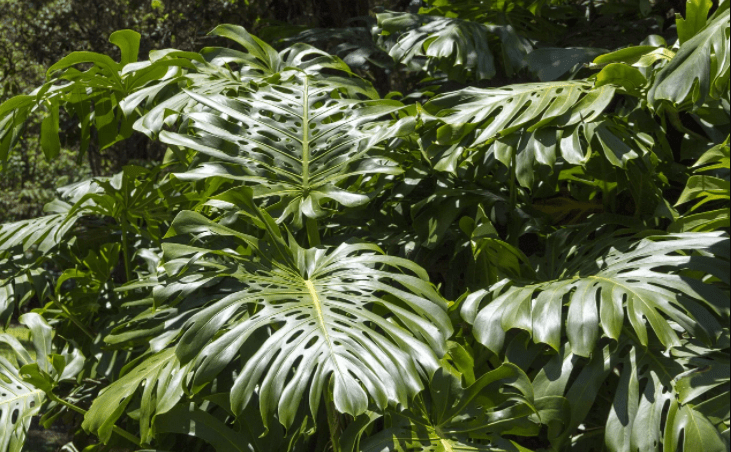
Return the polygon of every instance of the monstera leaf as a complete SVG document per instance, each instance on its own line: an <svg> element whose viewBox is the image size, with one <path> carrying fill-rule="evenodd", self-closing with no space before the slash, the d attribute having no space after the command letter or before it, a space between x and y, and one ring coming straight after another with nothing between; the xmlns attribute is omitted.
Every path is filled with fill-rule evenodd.
<svg viewBox="0 0 731 452"><path fill-rule="evenodd" d="M305 218L318 219L334 211L338 206L353 207L369 202L370 194L339 188L337 184L348 179L357 179L366 174L398 174L402 172L393 161L376 148L383 140L411 132L413 120L408 116L397 122L389 121L404 105L392 100L381 100L371 84L352 75L350 69L339 59L305 44L299 44L278 52L239 26L219 26L211 33L234 40L248 52L225 48L205 48L200 55L173 53L157 56L152 65L166 65L166 58L190 58L196 63L176 80L180 91L164 100L157 99L157 105L134 124L137 130L180 149L189 149L198 152L187 172L176 174L182 180L197 180L217 177L244 182L255 187L255 196L266 200L269 210L282 222L292 217L295 227L301 227ZM124 99L126 110L154 95L145 91L159 89L154 85ZM162 129L174 125L182 117L186 127L175 132ZM341 76L319 74L326 69ZM180 160L188 162L188 156L179 153Z"/></svg>
<svg viewBox="0 0 731 452"><path fill-rule="evenodd" d="M427 121L437 121L445 123L437 133L437 139L446 140L465 132L468 127L479 127L479 131L470 145L474 147L521 128L527 128L528 132L549 123L566 127L581 122L588 123L596 119L613 99L615 88L610 85L603 86L595 89L591 82L583 81L566 81L515 85L490 89L468 88L435 97L424 105L424 111L430 114L423 117Z"/></svg>
<svg viewBox="0 0 731 452"><path fill-rule="evenodd" d="M728 428L730 418L727 401L731 389L728 346L729 329L725 329L723 339L725 343L715 349L709 349L693 344L689 344L673 352L675 358L693 364L690 368L677 377L674 385L680 404L685 406L686 411L691 410L695 416L705 418L705 425L711 424L718 430L722 432ZM677 425L689 428L694 426L683 423L682 419L689 417L686 415L677 416L681 421ZM707 440L714 439L712 434Z"/></svg>
<svg viewBox="0 0 731 452"><path fill-rule="evenodd" d="M243 27L231 25L219 25L210 34L229 39L244 48L246 52L226 47L215 47L205 48L199 53L177 51L172 49L151 52L150 61L141 63L139 67L166 68L173 66L181 66L181 70L155 81L127 96L121 103L126 114L140 107L146 113L135 122L134 129L155 138L165 125L173 125L183 110L195 107L198 101L182 90L187 88L199 95L236 95L252 89L252 84L275 75L288 69L296 69L308 74L316 74L326 69L340 73L351 74L350 68L341 60L309 45L300 43L279 52L263 41L247 32ZM138 71L138 66L129 66L126 71Z"/></svg>
<svg viewBox="0 0 731 452"><path fill-rule="evenodd" d="M509 26L488 25L457 19L434 16L390 12L377 15L379 25L392 42L388 53L397 61L407 65L416 63L415 58L425 57L429 64L422 69L437 68L445 72L452 79L463 82L469 78L477 80L489 79L495 76L497 72L494 55L488 43L498 39L502 42L503 64L507 72L511 73L524 65L524 59L531 49L529 41L521 37Z"/></svg>
<svg viewBox="0 0 731 452"><path fill-rule="evenodd" d="M717 230L729 226L729 212L728 201L731 197L731 187L729 175L729 139L727 136L725 142L711 148L700 157L694 166L695 170L693 175L688 179L686 186L675 205L679 205L693 201L688 213L675 221L670 230L674 232L678 231L691 231L700 232ZM717 205L725 202L727 206L708 211L704 208L708 203Z"/></svg>
<svg viewBox="0 0 731 452"><path fill-rule="evenodd" d="M306 29L294 35L283 38L271 36L275 39L279 38L281 43L285 44L306 43L317 47L341 58L350 68L367 70L371 66L390 68L394 66L394 61L389 54L377 45L369 27L358 27L352 26L347 28L316 28ZM273 35L280 29L273 27Z"/></svg>
<svg viewBox="0 0 731 452"><path fill-rule="evenodd" d="M278 52L268 44L257 37L250 34L241 26L225 24L215 28L210 34L230 39L245 48L245 53L233 49L219 47L205 48L200 52L208 62L223 69L227 65L235 64L240 66L239 75L245 78L259 78L271 76L283 71L287 68L296 68L310 74L319 72L325 69L350 72L350 68L338 58L305 44L299 43ZM205 69L198 69L203 76L209 71ZM219 83L224 82L222 78Z"/></svg>
<svg viewBox="0 0 731 452"><path fill-rule="evenodd" d="M623 338L617 343L600 347L589 360L576 356L569 345L564 346L539 372L533 382L536 400L559 400L565 398L568 407L564 432L551 438L552 445L559 450L571 435L575 435L574 445L594 448L601 443L611 452L642 450L659 451L671 444L674 451L681 441L685 447L703 444L704 450L723 451L725 447L721 432L726 428L723 422L728 422L728 405L720 401L728 395L728 342L726 329L723 340L726 350L710 349L683 338L682 345L667 353L663 345L654 340L648 347L639 346L630 338ZM600 416L594 415L605 397L610 397L609 412ZM613 389L610 394L605 387L611 382ZM595 431L603 432L604 438L596 437Z"/></svg>
<svg viewBox="0 0 731 452"><path fill-rule="evenodd" d="M21 307L39 293L48 288L48 271L42 265L74 227L77 221L82 216L83 211L73 212L71 205L61 200L55 200L45 206L48 215L33 219L0 225L0 322L12 315L16 307Z"/></svg>
<svg viewBox="0 0 731 452"><path fill-rule="evenodd" d="M468 88L438 96L426 103L420 115L424 129L421 134L426 153L435 163L435 169L453 172L464 162L479 161L478 154L486 152L509 167L516 166L518 181L524 186L531 188L536 165L545 165L552 168L559 156L572 165L583 165L590 159L592 149L602 150L606 159L614 166L625 167L627 162L646 154L653 145L653 140L648 134L636 134L623 118L603 113L615 95L616 87L612 85L595 86L588 81L568 81L517 85L490 89Z"/></svg>
<svg viewBox="0 0 731 452"><path fill-rule="evenodd" d="M572 351L581 356L591 356L602 331L608 338L619 339L627 319L642 345L648 344L647 324L665 346L680 345L677 327L710 343L715 341L721 330L720 319L728 318L729 308L727 298L720 288L684 274L687 270L715 276L728 285L729 240L722 233L696 233L650 236L638 241L608 234L605 238L589 245L586 241L586 231L567 241L559 235L548 250L542 267L545 282L521 283L504 280L488 290L481 290L469 295L462 306L462 316L474 326L475 338L498 354L502 349L506 331L512 328L524 329L532 334L535 341L545 343L556 349L560 347L564 321ZM569 305L564 317L563 305Z"/></svg>
<svg viewBox="0 0 731 452"><path fill-rule="evenodd" d="M123 415L125 409L137 391L142 387L140 418L140 427L143 440L147 442L152 434L151 423L157 415L163 414L172 409L179 402L183 395L183 380L189 371L189 366L182 366L177 359L173 350L169 349L148 357L140 364L130 369L119 379L106 388L95 400L90 409L85 416L83 427L88 431L93 431L104 441L108 441L111 436L115 422Z"/></svg>
<svg viewBox="0 0 731 452"><path fill-rule="evenodd" d="M452 331L444 302L429 282L423 269L407 260L383 255L377 246L364 243L346 243L334 248L300 248L292 239L286 241L271 218L253 205L250 194L238 197L239 206L258 224L267 231L266 239L261 239L236 231L234 223L220 224L197 213L184 211L173 222L169 236L179 243L165 243L165 267L171 276L169 298L161 302L175 304L178 299L174 282L204 281L209 288L217 281L234 280L238 289L191 310L174 351L182 365L191 366L193 388L201 388L210 382L240 355L243 363L231 391L231 407L237 414L257 395L265 423L275 413L283 425L289 427L306 393L315 414L323 391L328 391L331 379L334 405L339 412L358 415L365 411L370 401L379 408L398 403L408 406L412 397L422 389L422 379L426 379L439 368L438 360L445 351L445 339ZM179 242L188 234L195 238L189 246Z"/></svg>
<svg viewBox="0 0 731 452"><path fill-rule="evenodd" d="M57 156L61 146L59 139L59 111L64 108L70 117L77 116L81 126L80 152L85 153L90 143L92 129L96 129L99 144L103 149L129 137L135 129L152 136L158 133L166 122L171 124L177 117L171 113L196 103L180 89L196 85L200 94L212 94L246 89L250 82L273 75L287 68L297 68L308 73L317 73L326 69L350 73L348 66L339 59L305 44L298 44L279 52L239 26L222 25L215 28L210 34L232 40L242 46L246 51L217 47L206 48L199 53L167 49L151 51L149 60L137 62L140 39L139 33L129 30L114 32L109 41L121 49L122 58L119 63L106 55L90 52L73 52L49 68L47 75L49 81L28 95L17 96L0 105L0 166L6 161L10 151L19 141L28 118L39 112L46 112L42 125L41 144L46 158L51 159ZM92 64L88 70L80 71L75 66Z"/></svg>
<svg viewBox="0 0 731 452"><path fill-rule="evenodd" d="M507 363L484 375L467 388L463 388L460 379L441 369L432 378L429 392L424 394L411 410L391 413L391 426L362 441L359 452L403 452L415 450L434 452L469 451L522 450L500 436L519 432L523 434L532 431L537 435L539 424L528 417L537 413L533 403L533 389L527 376L515 365Z"/></svg>
<svg viewBox="0 0 731 452"><path fill-rule="evenodd" d="M44 255L55 248L68 234L82 216L91 214L94 206L93 202L88 202L89 198L103 191L99 183L110 179L101 177L60 187L56 190L58 198L44 205L44 211L47 215L32 219L10 223L0 224L0 257L3 252L19 249L25 251L34 248Z"/></svg>
<svg viewBox="0 0 731 452"><path fill-rule="evenodd" d="M648 94L648 100L652 105L661 100L667 100L678 106L686 104L695 108L704 103L708 98L717 99L728 89L729 67L731 56L728 37L731 27L729 19L729 1L722 3L703 29L690 39L683 43L675 56L657 75L653 85Z"/></svg>
<svg viewBox="0 0 731 452"><path fill-rule="evenodd" d="M44 255L57 246L71 231L82 216L89 215L110 214L109 209L105 210L102 205L110 206L109 200L102 199L105 190L116 193L121 190L121 180L126 171L111 178L107 177L100 177L64 186L57 189L58 198L46 204L43 209L48 215L33 219L4 224L0 225L0 253L17 248L26 251L32 248L36 249Z"/></svg>
<svg viewBox="0 0 731 452"><path fill-rule="evenodd" d="M71 296L66 309L84 316L96 313L89 307L98 305L99 290L110 278L112 269L118 264L117 255L121 244L126 268L131 279L131 252L128 238L138 232L147 239L160 238L159 225L166 219L172 219L169 208L177 202L187 202L185 196L174 196L170 178L163 182L157 179L154 173L140 167L128 166L121 172L111 177L100 177L62 187L56 190L59 198L43 206L47 215L38 218L0 225L0 319L11 313L15 306L19 307L36 295L44 302L54 286L59 297L62 285L66 290L73 279L77 288L63 291ZM68 246L76 238L92 239L112 236L122 234L122 243L103 245L99 249L85 250L86 255L77 259L75 268L58 273L49 270L48 262L61 256L67 257ZM135 224L144 221L146 228L143 234ZM79 295L86 292L89 297L87 306ZM76 241L77 250L85 245ZM115 247L117 251L109 253Z"/></svg>
<svg viewBox="0 0 731 452"><path fill-rule="evenodd" d="M42 254L46 254L58 245L73 229L79 219L86 215L103 214L103 208L99 207L95 201L100 201L104 189L103 185L113 179L106 177L100 177L94 179L80 182L61 187L57 189L58 198L46 204L43 209L48 215L28 220L24 220L0 225L0 253L16 249L28 250L32 248L36 249ZM123 174L121 173L114 177L118 181L109 187L109 191L118 192L121 188L119 180Z"/></svg>
<svg viewBox="0 0 731 452"><path fill-rule="evenodd" d="M30 425L31 417L39 411L45 393L22 380L16 368L4 357L0 356L0 451L6 452L20 452L23 446L26 433Z"/></svg>
<svg viewBox="0 0 731 452"><path fill-rule="evenodd" d="M6 251L17 246L21 246L26 250L33 246L37 246L41 252L47 252L53 247L57 245L66 232L74 226L75 218L70 218L65 211L29 220L24 220L17 222L3 224L0 228L0 251ZM62 202L57 202L52 206L68 211L71 206Z"/></svg>
<svg viewBox="0 0 731 452"><path fill-rule="evenodd" d="M41 405L46 398L45 392L58 381L76 378L83 365L84 356L76 350L70 352L68 348L56 355L52 345L53 329L38 313L26 313L19 317L19 322L29 329L32 346L36 356L32 357L29 351L12 334L0 333L0 344L9 346L15 362L11 363L5 356L0 356L0 452L18 452L22 450L26 434L31 422L31 418L41 410Z"/></svg>
<svg viewBox="0 0 731 452"><path fill-rule="evenodd" d="M382 153L369 153L377 143L406 129L411 122L409 117L393 126L388 123L377 123L378 119L404 107L398 101L378 100L370 86L358 80L334 77L318 78L298 72L291 72L233 98L222 96L203 96L191 91L185 92L205 109L184 114L189 121L188 134L161 132L161 140L165 143L195 150L204 158L187 172L176 175L185 180L220 177L243 181L253 185L256 197L278 199L278 203L268 209L279 214L278 222L293 216L294 225L302 225L304 217L316 219L328 214L328 202L349 207L365 204L369 199L367 194L347 191L338 187L338 182L367 173L399 174L401 170Z"/></svg>

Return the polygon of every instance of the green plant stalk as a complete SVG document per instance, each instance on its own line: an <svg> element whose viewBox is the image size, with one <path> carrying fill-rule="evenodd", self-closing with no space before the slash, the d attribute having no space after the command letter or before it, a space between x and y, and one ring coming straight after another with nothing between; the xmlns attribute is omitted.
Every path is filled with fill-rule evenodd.
<svg viewBox="0 0 731 452"><path fill-rule="evenodd" d="M516 182L516 175L517 157L514 151L511 160L510 177L509 181L510 201L510 209L507 240L510 245L517 246L518 238L516 224L517 189Z"/></svg>
<svg viewBox="0 0 731 452"><path fill-rule="evenodd" d="M58 397L54 393L49 392L47 394L50 399L64 406L73 411L85 416L87 413L87 411L68 402ZM134 435L119 427L115 425L111 429L120 436L124 438L138 446L142 446L142 441Z"/></svg>
<svg viewBox="0 0 731 452"><path fill-rule="evenodd" d="M132 281L132 274L130 264L129 254L128 231L128 224L127 220L123 214L120 221L121 230L122 234L122 247L126 282Z"/></svg>
<svg viewBox="0 0 731 452"><path fill-rule="evenodd" d="M639 193L636 205L634 216L635 218L640 219L641 217L642 208L643 186L643 176L640 175Z"/></svg>
<svg viewBox="0 0 731 452"><path fill-rule="evenodd" d="M312 218L306 217L306 230L310 247L315 247L321 245L321 241L319 231L317 220Z"/></svg>
<svg viewBox="0 0 731 452"><path fill-rule="evenodd" d="M613 204L609 189L607 180L603 178L602 181L602 201L605 212L610 212L615 214L615 207ZM607 167L607 163L605 158L600 158L602 171L604 175L608 174L609 169Z"/></svg>
<svg viewBox="0 0 731 452"><path fill-rule="evenodd" d="M339 420L339 416L329 393L326 396L326 404L327 418L332 448L332 452L342 452L340 445L340 433L341 435Z"/></svg>
<svg viewBox="0 0 731 452"><path fill-rule="evenodd" d="M90 330L71 312L56 298L55 294L51 294L50 297L53 304L63 312L67 317L70 320L79 328L81 329L83 333L93 341L94 341L97 335Z"/></svg>

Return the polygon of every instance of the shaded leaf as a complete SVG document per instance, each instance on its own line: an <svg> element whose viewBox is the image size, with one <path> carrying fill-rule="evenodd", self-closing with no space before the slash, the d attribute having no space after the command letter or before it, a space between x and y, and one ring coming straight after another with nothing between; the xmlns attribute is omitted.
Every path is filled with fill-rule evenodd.
<svg viewBox="0 0 731 452"><path fill-rule="evenodd" d="M699 106L709 98L718 99L723 91L723 86L728 86L728 75L730 58L728 36L731 28L728 11L730 3L726 2L721 4L715 14L702 30L683 44L668 65L663 68L656 76L654 83L648 94L648 100L651 104L655 104L660 100L668 100L679 107L687 102L695 108Z"/></svg>

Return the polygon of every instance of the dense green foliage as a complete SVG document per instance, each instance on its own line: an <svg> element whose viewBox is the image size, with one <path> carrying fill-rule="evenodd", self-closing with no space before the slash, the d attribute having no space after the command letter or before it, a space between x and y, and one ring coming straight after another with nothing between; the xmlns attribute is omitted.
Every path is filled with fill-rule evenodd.
<svg viewBox="0 0 731 452"><path fill-rule="evenodd" d="M397 6L397 0L353 0L346 2L327 0L206 0L36 0L30 1L0 0L0 103L44 83L46 68L62 56L74 51L88 51L109 54L118 59L118 48L108 41L110 34L119 29L133 29L141 34L140 58L148 58L149 51L174 47L181 50L196 51L216 40L206 33L222 22L236 23L250 30L283 25L332 27L342 25L351 17L368 14L369 8L376 5ZM78 121L62 116L59 123L59 135L63 149L62 158L46 163L37 138L42 117L37 114L31 116L25 126L27 131L18 144L24 152L11 155L4 173L7 177L0 178L0 223L36 217L42 214L43 205L54 198L56 187L92 177L113 175L128 164L139 164L151 160L160 160L165 148L139 134L101 150L96 135L90 135L89 146L84 153L78 153Z"/></svg>
<svg viewBox="0 0 731 452"><path fill-rule="evenodd" d="M142 35L127 29L111 34L117 57L86 49L73 52L51 65L41 86L0 104L0 167L11 172L28 124L38 118L39 149L49 162L114 150L124 143L158 143L165 156L121 160L119 172L62 185L39 217L0 225L0 319L5 326L18 321L29 329L34 354L11 334L0 335L13 357L0 356L0 452L21 450L31 418L39 414L42 427L65 423L75 435L65 451L324 451L344 452L425 451L729 451L729 194L729 1L690 0L672 28L664 25L666 5L649 1L496 1L432 0L416 12L379 11L362 26L345 26L342 9L319 28L288 26L261 28L261 40L239 25L217 25L212 46L199 50L161 49L140 60ZM591 30L606 18L626 22L633 42L597 41ZM63 122L73 125L76 144L67 144Z"/></svg>

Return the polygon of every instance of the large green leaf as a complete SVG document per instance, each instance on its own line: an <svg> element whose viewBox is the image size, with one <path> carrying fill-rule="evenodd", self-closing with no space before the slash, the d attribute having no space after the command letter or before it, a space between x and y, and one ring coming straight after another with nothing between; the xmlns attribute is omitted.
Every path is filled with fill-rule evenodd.
<svg viewBox="0 0 731 452"><path fill-rule="evenodd" d="M45 205L44 210L48 215L26 220L0 225L0 253L11 250L17 247L25 251L32 248L36 248L42 253L47 253L58 245L73 228L78 220L82 215L90 213L92 206L88 202L84 203L90 196L102 190L97 183L104 178L89 180L61 187L57 190L59 198Z"/></svg>
<svg viewBox="0 0 731 452"><path fill-rule="evenodd" d="M104 189L100 184L111 179L106 177L97 177L57 188L56 191L58 198L46 204L43 210L49 215L0 225L0 253L18 247L25 251L34 247L43 253L47 253L61 242L73 228L81 216L95 213L95 206L93 202L88 202L96 195L103 193ZM119 185L114 190L119 190Z"/></svg>
<svg viewBox="0 0 731 452"><path fill-rule="evenodd" d="M121 55L121 59L120 63L123 65L136 62L138 57L141 35L133 30L118 30L110 35L109 41L120 49Z"/></svg>
<svg viewBox="0 0 731 452"><path fill-rule="evenodd" d="M73 290L65 290L69 296L65 307L83 317L95 313L101 288L110 279L112 270L118 263L117 252L110 253L110 244L86 251L87 256L72 257L79 266L61 272L62 276L48 268L48 262L60 256L67 260L69 244L78 244L78 238L90 239L95 235L105 241L109 235L119 234L122 222L127 224L127 241L136 232L148 239L159 239L161 235L158 229L162 221L173 218L169 209L177 202L187 202L185 196L173 196L173 181L161 182L156 179L157 171L151 172L142 168L130 166L113 177L101 177L76 183L56 189L60 198L45 205L46 216L0 225L0 319L11 312L15 305L20 306L35 295L45 302L55 285L57 298L63 294L62 286L67 289L73 279L78 284ZM122 253L130 267L132 250L123 248ZM144 233L135 223L145 223ZM86 304L82 293L88 296Z"/></svg>
<svg viewBox="0 0 731 452"><path fill-rule="evenodd" d="M510 74L524 65L524 57L532 49L529 41L518 35L511 26L486 25L459 19L413 14L388 12L377 15L379 25L392 41L389 53L396 61L409 65L416 62L415 58L426 57L427 64L421 66L429 71L437 68L447 73L450 78L463 82L469 78L477 80L493 78L497 73L495 59L488 43L499 38L502 43L503 65Z"/></svg>
<svg viewBox="0 0 731 452"><path fill-rule="evenodd" d="M691 0L686 2L686 19L677 16L676 24L678 31L678 39L681 44L693 37L697 33L706 25L709 11L712 6L711 0Z"/></svg>
<svg viewBox="0 0 731 452"><path fill-rule="evenodd" d="M188 134L161 132L161 140L165 143L197 151L200 157L188 172L176 174L178 178L189 180L220 177L243 181L253 186L255 197L278 199L278 204L268 209L279 216L280 222L292 217L295 225L303 224L303 215L309 218L320 218L339 206L352 207L368 202L369 195L341 189L337 185L340 181L366 174L398 174L401 170L381 152L369 152L382 140L408 130L411 120L407 118L391 127L390 123L378 123L378 119L399 110L403 105L396 101L378 100L374 91L368 84L355 79L312 77L298 71L281 75L233 98L220 95L203 96L193 91L186 91L202 108L184 115L189 120Z"/></svg>
<svg viewBox="0 0 731 452"><path fill-rule="evenodd" d="M316 73L325 69L349 73L350 69L338 58L308 45L299 43L278 52L268 44L257 37L250 34L241 26L225 24L215 28L210 34L227 38L239 44L246 49L247 53L243 53L232 49L216 47L203 49L201 53L208 61L217 66L222 66L233 63L240 65L240 74L245 77L259 78L265 76L270 76L283 71L288 68L297 68L308 73Z"/></svg>
<svg viewBox="0 0 731 452"><path fill-rule="evenodd" d="M435 97L424 105L424 110L435 116L424 116L427 121L437 120L444 123L443 130L438 133L438 137L450 138L471 124L479 127L479 132L470 145L474 147L521 128L526 128L530 131L549 123L560 126L569 126L582 122L587 123L596 119L604 110L613 98L616 89L612 86L603 86L594 90L592 82L582 81L567 81L526 84L487 89L467 88Z"/></svg>
<svg viewBox="0 0 731 452"><path fill-rule="evenodd" d="M528 416L535 414L533 391L527 376L515 365L507 363L475 380L472 385L463 388L460 380L441 369L432 378L428 394L423 394L411 410L391 413L391 425L363 441L359 452L403 452L415 450L434 452L471 451L494 451L499 450L516 451L522 450L500 435L519 434L537 434L540 425Z"/></svg>
<svg viewBox="0 0 731 452"><path fill-rule="evenodd" d="M186 89L200 96L226 95L235 97L256 87L252 82L264 80L283 72L295 69L307 74L314 75L326 70L343 75L351 75L350 68L340 59L308 45L300 43L279 52L258 38L248 33L243 27L231 25L220 25L210 33L229 39L244 47L246 52L226 47L206 47L199 53L177 51L173 49L151 52L150 61L138 64L147 71L175 66L183 67L182 71L164 74L159 83L150 83L125 97L120 104L126 114L139 106L146 112L134 123L134 129L156 138L165 125L171 125L177 121L180 113L197 105L198 100L181 89ZM129 70L136 69L136 65L128 65Z"/></svg>
<svg viewBox="0 0 731 452"><path fill-rule="evenodd" d="M637 241L608 234L594 243L585 243L588 233L581 233L569 242L561 238L561 233L548 249L542 269L545 282L525 283L504 280L491 288L470 294L462 305L462 316L474 326L475 338L497 354L502 350L506 332L512 328L524 329L532 334L535 341L545 343L559 350L565 321L567 334L573 352L581 356L591 356L601 333L612 339L619 339L627 320L643 345L648 343L647 324L665 346L679 345L679 336L669 318L685 331L710 343L714 342L721 329L720 319L728 318L729 306L722 291L716 287L684 274L687 269L718 277L728 285L729 240L721 233L693 233L652 236Z"/></svg>
<svg viewBox="0 0 731 452"><path fill-rule="evenodd" d="M317 47L341 58L351 68L355 70L359 69L366 70L373 67L388 68L394 67L394 61L387 52L378 46L374 39L374 29L352 26L345 28L307 28L294 35L284 36L278 33L283 27L272 27L262 30L262 32L271 30L269 39L285 44L306 43Z"/></svg>
<svg viewBox="0 0 731 452"><path fill-rule="evenodd" d="M468 88L438 96L426 103L420 115L424 125L420 135L426 152L438 170L454 172L462 162L478 161L477 152L486 152L509 167L513 165L513 159L517 157L518 181L526 187L531 187L536 165L553 166L559 156L569 163L575 165L586 164L593 150L601 149L605 157L613 166L624 167L627 162L647 153L654 142L648 135L635 133L624 118L603 114L615 95L616 85L595 86L588 81L567 81L516 85L491 89Z"/></svg>
<svg viewBox="0 0 731 452"><path fill-rule="evenodd" d="M22 380L16 368L4 357L0 356L0 452L20 452L24 444L26 432L30 426L31 417L39 412L44 396L43 392Z"/></svg>
<svg viewBox="0 0 731 452"><path fill-rule="evenodd" d="M363 243L343 244L335 248L302 249L290 238L288 246L269 217L255 209L249 197L246 209L269 230L267 240L263 241L212 221L197 213L183 211L172 224L170 237L191 234L199 238L190 245L170 243L164 246L167 271L172 277L168 299L158 290L156 297L164 303L176 303L178 290L173 282L201 281L209 287L222 280L236 281L236 290L191 310L182 335L174 349L181 362L193 367L192 388L200 388L210 382L240 355L244 361L231 392L232 408L239 413L257 393L264 420L276 413L285 427L292 422L307 392L312 412L316 413L320 398L332 378L335 407L341 412L356 415L364 413L371 399L380 409L397 402L407 407L412 397L422 389L422 381L435 371L452 328L446 313L446 304L430 284L424 270L407 260L383 255L377 246Z"/></svg>
<svg viewBox="0 0 731 452"><path fill-rule="evenodd" d="M127 109L120 108L120 100L144 87L153 80L175 79L175 72L168 74L168 67L189 63L188 61L168 62L166 67L137 65L136 70L125 72L122 64L117 63L108 56L87 51L71 53L49 68L47 75L50 80L27 95L14 97L0 106L0 163L5 161L10 151L17 143L27 120L34 117L36 112L43 106L49 107L51 114L42 122L41 145L47 159L54 159L60 150L59 131L59 108L63 108L72 117L76 116L81 123L80 150L82 154L87 150L91 137L91 128L97 127L99 144L103 149L132 134L131 125L136 114L135 107L143 100L153 100L142 96L135 105ZM111 40L122 49L123 61L135 59L140 37L128 30L113 34ZM82 64L93 64L88 70L80 71L73 66ZM159 83L160 88L165 87L168 83Z"/></svg>
<svg viewBox="0 0 731 452"><path fill-rule="evenodd" d="M673 381L686 370L687 361L665 357L658 348L645 349L638 347L631 347L624 353L619 349L613 351L614 363L621 371L616 391L607 420L605 438L607 449L613 452L640 450L660 451L664 436L669 439L668 433L677 429L673 422L672 415L666 415L665 409L669 405L677 405L674 399ZM717 442L720 438L717 430L713 435ZM668 422L664 432L662 429L662 422Z"/></svg>
<svg viewBox="0 0 731 452"><path fill-rule="evenodd" d="M619 343L601 347L588 361L570 352L570 347L563 347L538 373L533 383L537 400L565 397L570 407L564 432L550 439L553 446L559 449L573 438L582 438L580 432L601 429L603 437L593 438L594 444L604 443L606 450L613 452L629 452L639 450L659 452L663 450L663 443L672 444L685 432L687 446L699 443L698 431L702 431L703 441L713 451L724 445L721 433L728 421L728 396L728 351L711 350L684 340L682 346L667 354L660 343L654 342L647 347L639 346L631 338L623 338ZM603 402L606 396L611 398L609 404ZM691 378L699 381L682 383ZM698 403L696 408L690 401Z"/></svg>
<svg viewBox="0 0 731 452"><path fill-rule="evenodd" d="M729 405L729 393L731 389L731 376L728 344L729 330L725 329L723 339L724 344L714 349L707 349L691 343L673 352L674 358L679 361L691 364L685 372L675 378L674 389L678 396L678 401L687 410L693 409L693 413L684 414L704 418L703 423L710 423L719 431L723 432L728 429L731 416ZM679 422L674 429L679 430L683 428L683 422ZM709 443L713 443L713 438L708 437Z"/></svg>
<svg viewBox="0 0 731 452"><path fill-rule="evenodd" d="M694 173L688 180L685 188L676 204L682 204L693 200L697 201L690 210L695 211L706 203L719 200L723 201L730 199L731 191L729 187L729 138L727 137L725 141L710 149L701 155L693 167L695 168ZM699 173L707 173L715 170L716 175L705 175Z"/></svg>
<svg viewBox="0 0 731 452"><path fill-rule="evenodd" d="M676 205L695 201L687 213L678 219L670 226L669 230L675 232L685 232L690 231L701 232L717 230L728 227L730 218L728 202L731 197L729 170L729 137L725 141L705 152L698 160L694 166L694 175L689 178L684 189L679 198ZM715 209L709 211L701 208L708 203L715 204Z"/></svg>
<svg viewBox="0 0 731 452"><path fill-rule="evenodd" d="M159 132L163 125L176 119L175 110L197 103L181 92L181 88L196 86L200 93L219 93L246 89L251 81L271 76L288 68L296 68L311 74L326 70L350 73L348 66L339 59L304 44L298 44L279 52L239 26L219 25L211 34L229 39L244 47L245 51L216 47L203 49L201 53L179 51L174 49L157 50L150 52L150 60L137 62L140 36L134 31L124 30L113 33L109 40L121 50L122 60L119 64L107 55L87 51L71 53L50 67L47 73L49 81L28 95L17 96L0 105L0 163L4 163L11 149L17 144L26 121L42 106L51 106L51 115L43 122L41 143L47 158L53 158L59 151L58 109L63 107L71 117L76 116L81 124L80 150L82 154L87 150L91 137L91 129L96 127L99 144L103 149L129 137L133 131L132 125L151 136ZM74 66L91 63L91 68L82 72Z"/></svg>
<svg viewBox="0 0 731 452"><path fill-rule="evenodd" d="M704 416L692 407L688 406L681 406L676 401L671 402L668 417L668 429L663 441L664 450L694 450L692 449L714 452L728 452L728 444L719 433L717 428Z"/></svg>
<svg viewBox="0 0 731 452"><path fill-rule="evenodd" d="M173 349L168 349L148 357L132 368L118 380L107 386L95 400L84 418L83 428L96 434L105 442L109 440L115 423L124 413L127 406L132 400L137 391L142 388L139 418L142 439L146 442L152 437L151 424L155 417L172 409L180 400L183 395L184 378L188 373L190 366L182 366L178 361Z"/></svg>
<svg viewBox="0 0 731 452"><path fill-rule="evenodd" d="M0 225L0 319L9 321L16 308L20 308L34 297L41 294L48 289L48 270L41 265L47 261L49 253L56 249L73 228L80 215L70 213L71 205L58 199L46 205L46 211L55 213L32 219Z"/></svg>
<svg viewBox="0 0 731 452"><path fill-rule="evenodd" d="M687 202L700 199L691 209L694 210L706 203L711 201L722 200L730 200L731 184L729 181L714 176L702 175L695 175L690 177L685 188L678 201L677 204L681 204Z"/></svg>
<svg viewBox="0 0 731 452"><path fill-rule="evenodd" d="M41 411L41 405L46 398L45 391L49 390L59 380L76 378L84 358L78 351L70 354L68 348L60 354L53 354L52 342L53 330L39 314L30 312L20 316L19 321L29 330L33 349L37 357L32 357L28 349L11 334L0 333L0 344L9 346L14 358L14 364L0 354L0 452L20 452L23 447L26 434L30 426L31 418ZM42 378L34 378L42 374Z"/></svg>
<svg viewBox="0 0 731 452"><path fill-rule="evenodd" d="M729 66L731 59L731 53L729 49L729 35L731 28L729 17L729 2L723 2L702 30L681 45L676 55L657 75L648 95L648 100L652 105L661 100L668 100L678 107L687 103L694 108L701 105L709 98L718 99L724 91L728 91Z"/></svg>
<svg viewBox="0 0 731 452"><path fill-rule="evenodd" d="M41 252L46 252L59 243L62 238L74 225L76 218L68 216L66 212L61 212L28 220L24 220L17 222L3 224L0 228L0 251L6 251L17 246L22 246L24 251L36 245ZM54 207L68 211L70 206L62 202L55 202Z"/></svg>

